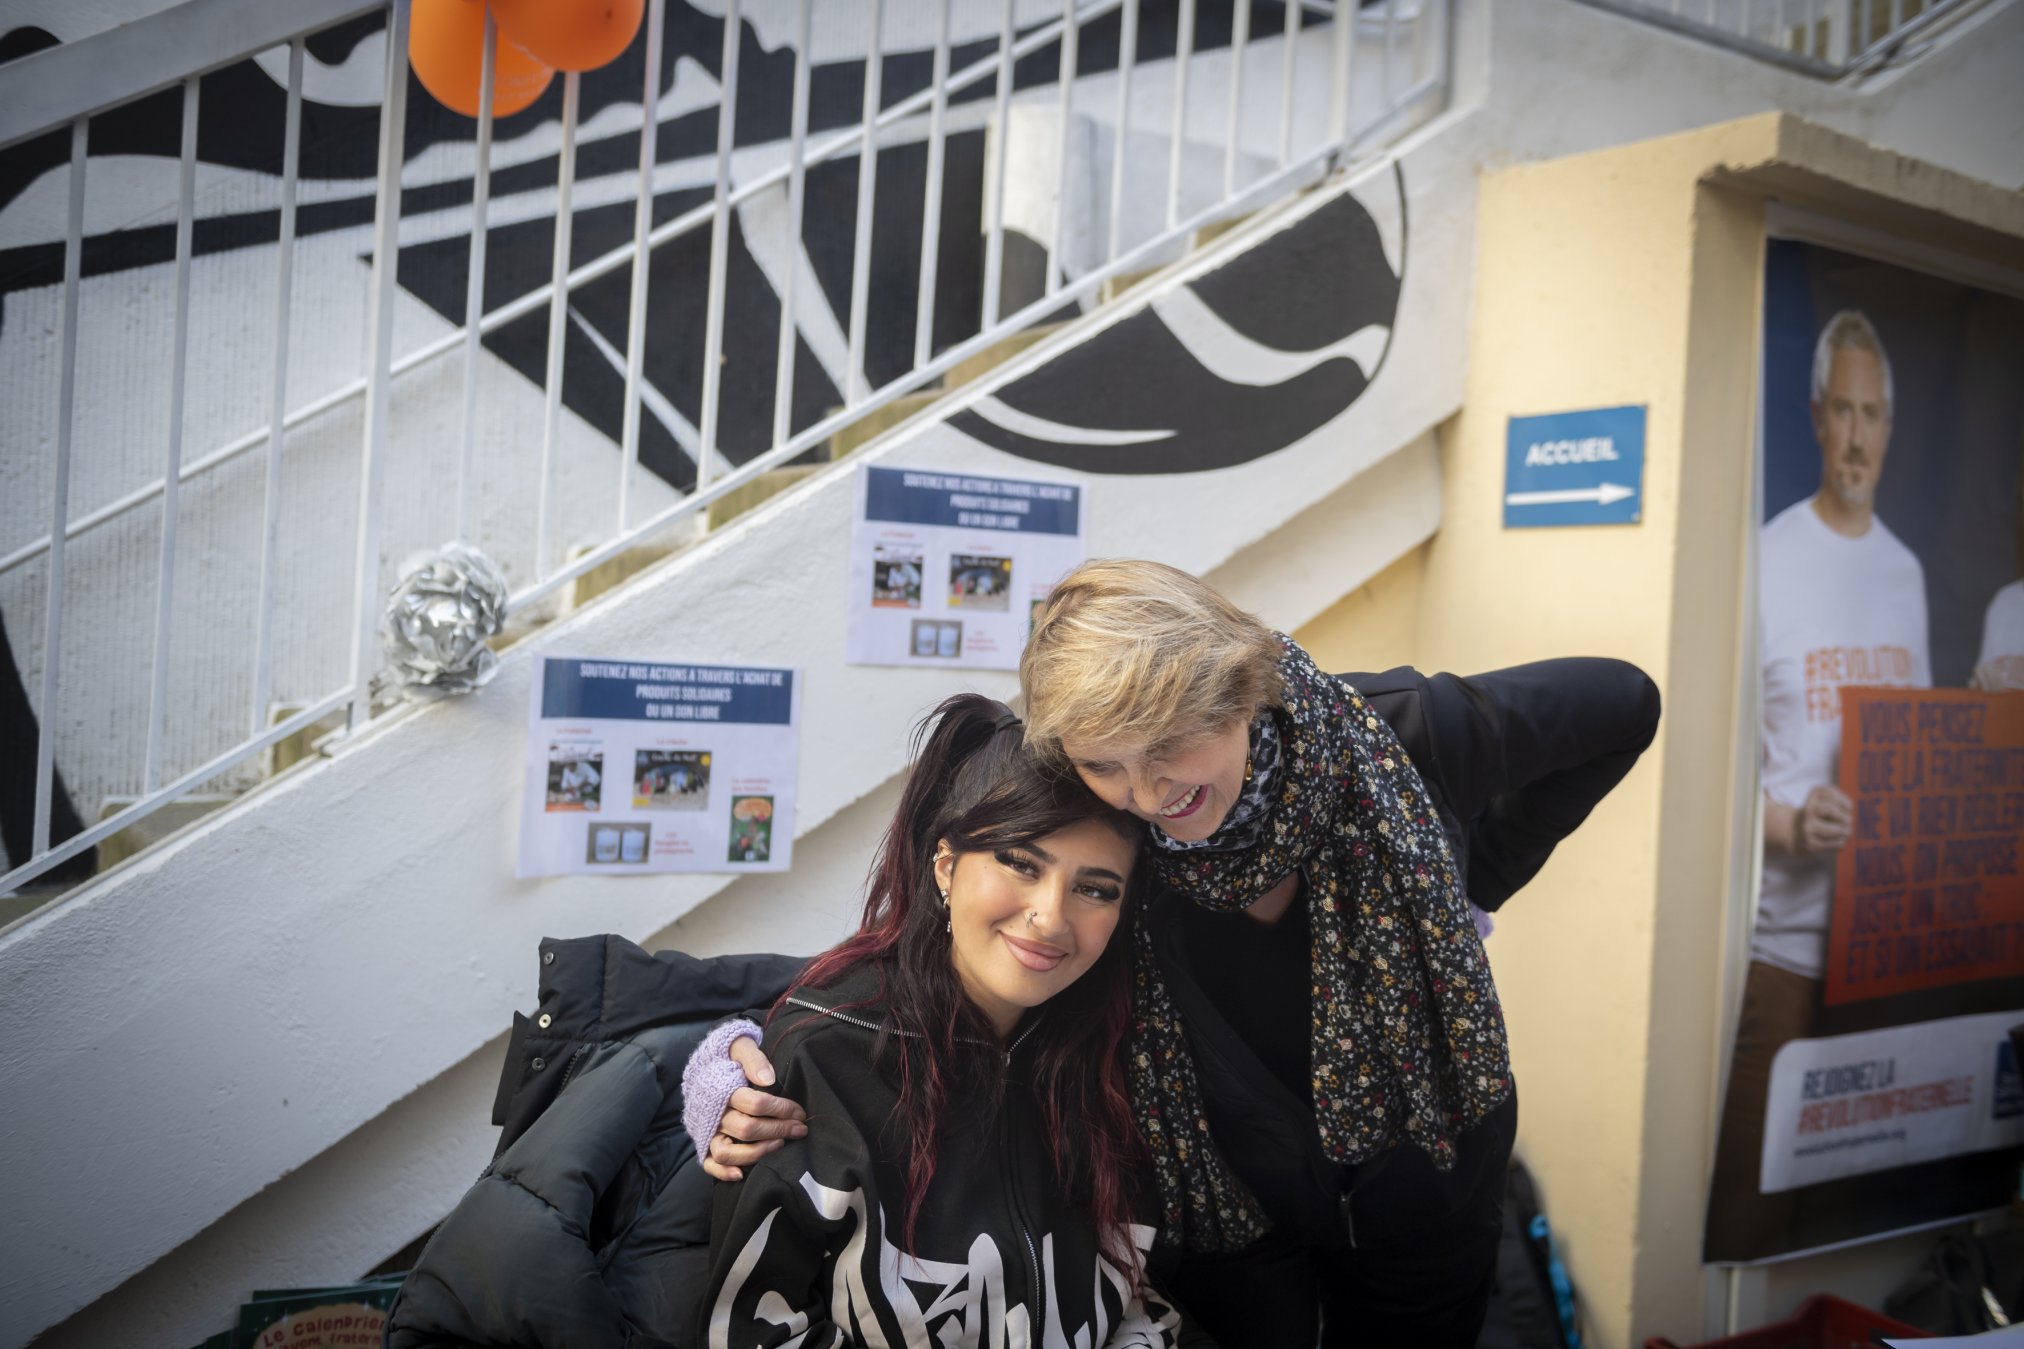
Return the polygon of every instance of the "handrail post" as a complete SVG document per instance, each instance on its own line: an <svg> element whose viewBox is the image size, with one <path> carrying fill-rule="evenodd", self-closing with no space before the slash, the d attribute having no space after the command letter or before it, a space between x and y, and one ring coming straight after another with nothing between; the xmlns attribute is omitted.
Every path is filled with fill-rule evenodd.
<svg viewBox="0 0 2024 1349"><path fill-rule="evenodd" d="M923 197L923 220L914 353L914 365L923 365L931 358L941 236L941 212L944 188L946 85L950 55L950 31L952 0L936 0L936 40L931 74L932 98L929 124L927 174Z"/></svg>
<svg viewBox="0 0 2024 1349"><path fill-rule="evenodd" d="M1003 231L1004 201L1010 130L1009 113L1015 75L1014 42L1014 0L1002 0L1002 24L999 44L994 119L997 137L996 151L991 168L991 181L986 190L989 206L989 219L987 225L981 324L983 329L990 329L999 322L1003 279Z"/></svg>
<svg viewBox="0 0 2024 1349"><path fill-rule="evenodd" d="M472 225L468 257L464 336L464 370L462 433L456 494L455 538L467 542L471 540L471 498L477 428L477 384L482 363L482 319L488 240L488 223L498 39L497 25L488 8L484 16L479 109L476 128Z"/></svg>
<svg viewBox="0 0 2024 1349"><path fill-rule="evenodd" d="M654 175L657 163L658 106L664 19L664 0L649 0L646 17L639 161L639 184L635 208L634 237L627 333L625 385L623 399L620 466L617 499L617 529L622 535L628 527L631 482L638 462L646 317L652 255L645 242L652 229Z"/></svg>
<svg viewBox="0 0 2024 1349"><path fill-rule="evenodd" d="M1303 25L1304 7L1299 0L1287 0L1283 7L1282 37L1283 51L1280 132L1277 162L1282 169L1291 159L1298 47Z"/></svg>
<svg viewBox="0 0 2024 1349"><path fill-rule="evenodd" d="M731 159L735 141L735 120L738 85L738 62L742 31L738 0L726 0L720 73L722 94L719 111L713 221L706 295L705 337L696 485L699 490L709 484L718 450L723 354L722 350L726 277L730 227Z"/></svg>
<svg viewBox="0 0 2024 1349"><path fill-rule="evenodd" d="M780 323L776 354L775 397L772 442L776 446L790 437L798 340L795 312L798 279L803 252L802 234L806 170L805 158L810 88L810 65L808 57L813 0L798 0L794 78L790 133L790 159L787 188L786 261L781 294Z"/></svg>
<svg viewBox="0 0 2024 1349"><path fill-rule="evenodd" d="M299 173L301 114L305 42L300 36L290 43L277 265L274 354L265 481L253 699L250 711L251 734L259 735L266 724L271 699L273 624L279 532L280 459L285 440L285 417L293 283L293 255Z"/></svg>
<svg viewBox="0 0 2024 1349"><path fill-rule="evenodd" d="M391 409L391 372L408 71L407 54L410 0L390 0L387 24L386 76L380 126L379 179L376 196L366 358L366 391L355 575L356 611L350 663L352 678L347 717L347 732L358 733L371 718L371 683L377 662L376 621L379 599L379 570L387 425Z"/></svg>
<svg viewBox="0 0 2024 1349"><path fill-rule="evenodd" d="M1043 294L1053 294L1059 287L1063 272L1064 234L1068 225L1069 163L1072 139L1073 89L1079 55L1079 32L1075 0L1063 0L1063 22L1058 79L1058 127L1056 177L1052 226L1044 253Z"/></svg>
<svg viewBox="0 0 2024 1349"><path fill-rule="evenodd" d="M1176 228L1180 219L1181 176L1186 138L1186 123L1188 106L1187 91L1195 37L1196 0L1179 0L1175 62L1174 106L1171 135L1166 226L1170 231Z"/></svg>
<svg viewBox="0 0 2024 1349"><path fill-rule="evenodd" d="M845 406L854 406L868 396L870 381L865 368L869 293L870 254L874 224L877 158L877 122L882 96L882 24L883 0L869 0L869 37L865 62L863 108L848 327Z"/></svg>
<svg viewBox="0 0 2024 1349"><path fill-rule="evenodd" d="M152 792L158 784L166 731L167 687L180 498L178 489L187 396L190 281L195 205L195 180L201 81L192 75L183 82L179 160L169 407L167 415L167 446L161 523L156 616L142 793Z"/></svg>
<svg viewBox="0 0 2024 1349"><path fill-rule="evenodd" d="M580 114L581 76L577 71L564 72L563 104L554 228L546 359L543 385L544 411L537 484L537 522L533 572L537 579L546 575L551 548L553 467L559 438L568 328L570 259L573 241L573 200L577 133Z"/></svg>
<svg viewBox="0 0 2024 1349"><path fill-rule="evenodd" d="M1223 195L1226 200L1236 195L1237 164L1239 157L1245 58L1248 45L1252 5L1250 0L1236 0L1233 17L1233 28L1230 51L1229 95L1223 178Z"/></svg>
<svg viewBox="0 0 2024 1349"><path fill-rule="evenodd" d="M54 770L54 740L60 720L58 713L61 624L66 561L65 550L75 398L82 244L89 118L81 116L72 121L66 238L64 261L55 461L52 476L52 522L46 590L31 852L38 856L50 849Z"/></svg>
<svg viewBox="0 0 2024 1349"><path fill-rule="evenodd" d="M1129 149L1131 117L1131 94L1137 54L1140 7L1140 0L1125 0L1122 8L1115 133L1108 210L1108 234L1105 262L1113 261L1121 248L1124 204L1125 164Z"/></svg>

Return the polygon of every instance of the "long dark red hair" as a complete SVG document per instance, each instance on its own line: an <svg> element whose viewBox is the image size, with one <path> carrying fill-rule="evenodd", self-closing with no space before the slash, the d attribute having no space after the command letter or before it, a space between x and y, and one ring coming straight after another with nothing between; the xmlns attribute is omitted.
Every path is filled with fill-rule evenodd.
<svg viewBox="0 0 2024 1349"><path fill-rule="evenodd" d="M1134 819L1105 805L1071 774L1047 766L1024 749L1022 724L1003 704L969 693L945 701L915 729L913 763L899 805L873 863L860 930L810 963L799 984L822 988L862 964L876 968L893 1031L876 1052L896 1052L901 1087L892 1122L909 1161L901 1245L911 1250L918 1213L937 1166L939 1132L952 1099L996 1105L1005 1069L992 1026L967 998L953 965L945 917L932 868L937 842L945 838L958 854L1018 848L1090 819L1104 820L1136 846L1143 835ZM1124 1269L1138 1270L1138 1255L1127 1235L1131 1212L1130 1180L1138 1143L1119 1052L1130 1023L1130 936L1145 867L1135 865L1112 940L1087 973L1047 1003L1019 1055L1041 1107L1058 1184L1085 1207L1102 1241Z"/></svg>

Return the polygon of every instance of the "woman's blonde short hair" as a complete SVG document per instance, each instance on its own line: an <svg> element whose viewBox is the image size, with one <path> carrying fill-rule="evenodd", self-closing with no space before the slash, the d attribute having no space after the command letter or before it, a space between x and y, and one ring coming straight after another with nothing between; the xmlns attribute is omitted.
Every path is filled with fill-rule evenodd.
<svg viewBox="0 0 2024 1349"><path fill-rule="evenodd" d="M1026 702L1027 744L1042 755L1060 761L1063 740L1171 751L1253 717L1260 706L1280 704L1281 641L1270 629L1194 576L1162 563L1116 558L1087 562L1066 575L1043 604L1019 667Z"/></svg>

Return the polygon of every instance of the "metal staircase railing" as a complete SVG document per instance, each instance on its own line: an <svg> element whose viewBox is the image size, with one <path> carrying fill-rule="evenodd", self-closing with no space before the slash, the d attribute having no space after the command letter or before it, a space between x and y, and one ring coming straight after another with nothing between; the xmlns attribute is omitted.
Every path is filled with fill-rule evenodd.
<svg viewBox="0 0 2024 1349"><path fill-rule="evenodd" d="M1920 41L1990 0L1579 0L1585 4L1648 23L1822 80L1841 80L1873 71L1914 51Z"/></svg>
<svg viewBox="0 0 2024 1349"><path fill-rule="evenodd" d="M1282 200L1359 152L1401 135L1440 102L1448 83L1447 0L1383 0L1350 17L1331 4L1199 3L1195 0L1068 0L1039 22L1019 0L933 0L933 74L926 87L885 105L881 96L883 0L861 0L868 16L860 122L823 136L809 130L811 0L791 0L796 46L790 135L760 152L735 144L742 0L723 0L722 92L709 199L656 224L652 205L665 171L656 150L665 0L648 2L633 237L584 262L571 263L571 226L583 76L564 75L552 267L549 279L487 309L484 288L493 137L489 112L477 122L468 289L462 324L404 349L395 341L406 141L408 0L193 0L156 16L17 60L0 73L11 93L0 109L0 153L38 137L67 136L67 187L45 530L0 552L0 582L42 572L42 621L22 667L39 666L36 743L4 751L33 757L32 845L0 879L8 894L336 713L353 734L371 722L380 656L374 628L384 596L385 481L397 378L461 359L459 472L436 504L441 535L468 537L483 338L546 311L548 339L531 573L519 579L508 608L521 613L843 431L1066 306L1100 303L1109 282L1176 257L1198 227ZM80 306L85 256L87 152L93 119L150 94L180 88L183 114L175 225L170 414L160 474L82 513L69 506L77 441ZM274 333L267 424L186 455L181 414L189 377L190 290L200 77L273 48L284 48L287 90L273 310L244 320ZM740 206L784 189L791 238L800 239L809 169L850 156L860 163L842 406L796 431L790 418L798 311L791 266L781 296L771 446L735 467L721 457L719 435L729 219ZM370 248L369 305L361 372L312 398L291 399L290 344L306 50L319 32L384 14L385 67ZM119 578L156 595L146 743L128 805L64 838L54 835L52 808L61 726L81 723L58 678L77 581L66 577L66 553L82 535L144 510L159 513L161 542L155 574ZM240 657L255 670L242 733L190 765L163 754L169 648L186 637L172 625L182 488L253 454L265 457L265 508L245 565L259 570L258 607ZM985 189L982 306L974 332L934 347L943 175L952 101L987 81L994 83L991 122L1003 136L1017 90L1008 73L1051 53L1061 140L1041 292L1006 305L1006 155L1001 146ZM362 412L347 668L277 721L271 664L276 619L277 487L289 436L357 406ZM616 511L607 530L559 557L551 502L571 293L630 266L622 430L614 459ZM928 155L916 319L907 369L873 386L866 360L872 201L881 142L910 131L925 138ZM694 490L645 511L637 500L647 318L657 304L700 304L706 311L701 410L693 430ZM1080 40L1115 15L1120 39L1104 106L1118 145L1107 178L1109 224L1095 262L1072 268L1061 255L1071 119L1093 95L1077 79ZM707 286L701 296L654 297L642 257L704 230L712 242ZM1160 135L1168 164L1164 209L1149 228L1125 231L1128 154L1148 133ZM1159 9L1175 10L1176 49L1159 63L1172 95L1165 126L1147 116L1140 31ZM956 9L992 11L996 49L952 71L951 16ZM1326 51L1326 86L1296 100L1297 56ZM1219 182L1185 181L1184 149L1221 150ZM1277 124L1259 126L1260 88L1276 94ZM1275 14L1281 61L1273 61L1259 34ZM1223 97L1212 118L1200 93L1206 80Z"/></svg>

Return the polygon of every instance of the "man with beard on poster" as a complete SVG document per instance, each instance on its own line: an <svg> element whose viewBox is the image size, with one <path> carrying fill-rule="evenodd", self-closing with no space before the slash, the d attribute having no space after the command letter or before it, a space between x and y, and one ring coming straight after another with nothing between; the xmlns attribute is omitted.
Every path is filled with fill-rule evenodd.
<svg viewBox="0 0 2024 1349"><path fill-rule="evenodd" d="M1843 686L1931 686L1925 582L1920 561L1875 514L1875 496L1892 433L1893 389L1889 359L1871 321L1858 309L1836 312L1818 337L1811 373L1811 424L1823 458L1820 488L1767 522L1761 537L1762 768L1764 856L1758 908L1716 1154L1704 1255L1709 1262L1748 1260L1788 1249L1793 1210L1790 1192L1759 1194L1760 1162L1771 1065L1781 1045L1813 1034L1821 993L1836 853L1851 837L1854 803L1837 787Z"/></svg>

